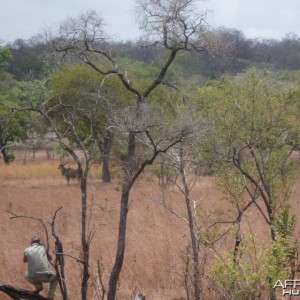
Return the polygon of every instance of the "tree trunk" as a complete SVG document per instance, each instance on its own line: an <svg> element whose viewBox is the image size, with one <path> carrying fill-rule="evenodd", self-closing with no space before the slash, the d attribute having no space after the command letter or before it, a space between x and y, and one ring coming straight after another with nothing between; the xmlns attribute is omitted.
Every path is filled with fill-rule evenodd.
<svg viewBox="0 0 300 300"><path fill-rule="evenodd" d="M272 245L276 240L276 232L273 226L274 222L274 216L272 207L270 204L269 214L270 222L271 224L270 229L272 241ZM274 288L273 290L271 287L271 291L270 300L276 300L277 298L276 292ZM270 286L272 286L274 285L274 281L273 283L272 278L269 278L269 282ZM268 202L272 204L272 199ZM274 252L273 255L276 255ZM273 252L275 251L273 248Z"/></svg>
<svg viewBox="0 0 300 300"><path fill-rule="evenodd" d="M193 275L194 295L194 299L196 300L200 300L201 286L200 274L199 267L199 247L195 230L194 218L191 205L190 192L188 185L184 167L183 157L183 153L181 151L180 158L180 173L184 189L185 199L188 216L189 227L191 240L192 249L193 257Z"/></svg>
<svg viewBox="0 0 300 300"><path fill-rule="evenodd" d="M124 179L122 190L121 203L119 225L118 240L117 251L114 265L110 276L109 283L108 296L107 300L115 300L118 280L122 267L124 258L125 250L126 233L127 221L128 208L129 194L133 183L131 177L134 162L135 150L135 134L131 131L128 138L128 155L123 167Z"/></svg>
<svg viewBox="0 0 300 300"><path fill-rule="evenodd" d="M103 155L102 158L102 178L103 182L107 183L111 182L111 177L109 163L110 158L109 155Z"/></svg>
<svg viewBox="0 0 300 300"><path fill-rule="evenodd" d="M125 252L126 232L127 221L128 207L129 193L129 189L124 187L123 189L121 203L121 207L119 225L118 243L117 247L117 251L114 265L110 276L109 285L108 296L107 300L114 300L116 296L116 293L117 285L120 273L122 268L124 257Z"/></svg>
<svg viewBox="0 0 300 300"><path fill-rule="evenodd" d="M98 142L98 147L102 157L102 178L103 182L107 183L111 182L111 177L109 164L110 160L110 153L112 148L113 140L113 133L112 133L108 131L105 134L105 136L102 142Z"/></svg>
<svg viewBox="0 0 300 300"><path fill-rule="evenodd" d="M56 256L54 267L59 279L59 285L61 293L63 300L68 300L68 293L67 286L65 278L65 265L64 254L63 245L55 231L55 221L57 213L63 208L61 207L57 209L52 219L52 222L50 223L52 232L52 236L54 237L55 241L55 258Z"/></svg>
<svg viewBox="0 0 300 300"><path fill-rule="evenodd" d="M64 260L64 256L63 254L64 252L62 243L57 236L54 236L56 240L55 242L56 260L55 269L57 273L59 276L59 284L63 300L67 300L68 298L68 292L66 283L65 279Z"/></svg>
<svg viewBox="0 0 300 300"><path fill-rule="evenodd" d="M82 171L80 172L81 182L82 204L82 232L81 236L82 242L82 252L83 250L82 257L83 264L82 281L81 292L82 296L82 300L87 300L87 296L89 275L89 245L87 239L86 227L87 219L86 221L87 213L87 194L86 190L87 182L87 176L82 176ZM86 172L87 174L87 169Z"/></svg>
<svg viewBox="0 0 300 300"><path fill-rule="evenodd" d="M9 165L8 164L10 163L10 159L6 149L5 144L3 144L0 140L0 151L3 157L5 164Z"/></svg>
<svg viewBox="0 0 300 300"><path fill-rule="evenodd" d="M194 290L194 296L195 300L200 300L201 284L200 278L199 263L199 262L198 241L196 236L193 221L193 217L189 195L187 195L186 198L186 204L188 215L191 240L193 256L193 268L194 276L193 280Z"/></svg>

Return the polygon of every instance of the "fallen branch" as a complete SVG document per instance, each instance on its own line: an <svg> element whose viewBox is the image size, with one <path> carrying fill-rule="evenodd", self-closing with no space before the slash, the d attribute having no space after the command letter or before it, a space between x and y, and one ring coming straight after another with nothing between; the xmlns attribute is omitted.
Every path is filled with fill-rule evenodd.
<svg viewBox="0 0 300 300"><path fill-rule="evenodd" d="M9 285L0 285L0 291L1 291L11 297L12 299L17 300L23 299L40 300L48 300L48 298L44 297L33 292L21 289L17 289Z"/></svg>

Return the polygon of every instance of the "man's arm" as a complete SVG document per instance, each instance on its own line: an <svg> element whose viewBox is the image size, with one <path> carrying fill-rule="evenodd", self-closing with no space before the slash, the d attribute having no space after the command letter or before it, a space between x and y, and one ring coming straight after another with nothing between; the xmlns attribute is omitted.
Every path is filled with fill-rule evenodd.
<svg viewBox="0 0 300 300"><path fill-rule="evenodd" d="M45 252L47 256L48 261L50 262L52 260L52 256L50 254L48 248L47 250L43 242L40 243L40 244L44 249Z"/></svg>

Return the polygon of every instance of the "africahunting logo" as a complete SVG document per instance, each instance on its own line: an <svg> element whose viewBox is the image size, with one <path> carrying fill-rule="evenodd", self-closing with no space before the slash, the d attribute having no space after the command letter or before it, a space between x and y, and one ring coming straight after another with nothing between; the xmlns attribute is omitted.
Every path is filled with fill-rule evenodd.
<svg viewBox="0 0 300 300"><path fill-rule="evenodd" d="M277 281L273 287L275 289L281 288L282 290L282 295L285 296L296 296L300 297L300 280L296 279L293 280L291 279L287 280L283 280L285 281L277 280Z"/></svg>

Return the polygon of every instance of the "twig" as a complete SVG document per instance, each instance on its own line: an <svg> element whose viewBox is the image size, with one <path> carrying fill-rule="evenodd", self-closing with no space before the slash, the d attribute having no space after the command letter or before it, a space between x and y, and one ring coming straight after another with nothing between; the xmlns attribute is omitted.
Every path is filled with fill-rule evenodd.
<svg viewBox="0 0 300 300"><path fill-rule="evenodd" d="M46 249L48 256L49 254L49 236L48 232L47 227L43 220L41 219L30 216L18 215L10 211L6 211L10 214L10 219L23 218L31 219L37 221L41 223L44 229L46 237Z"/></svg>
<svg viewBox="0 0 300 300"><path fill-rule="evenodd" d="M99 260L97 261L98 271L98 275L101 288L102 293L101 300L104 300L105 295L106 291L102 280L102 275L103 275L101 271Z"/></svg>

